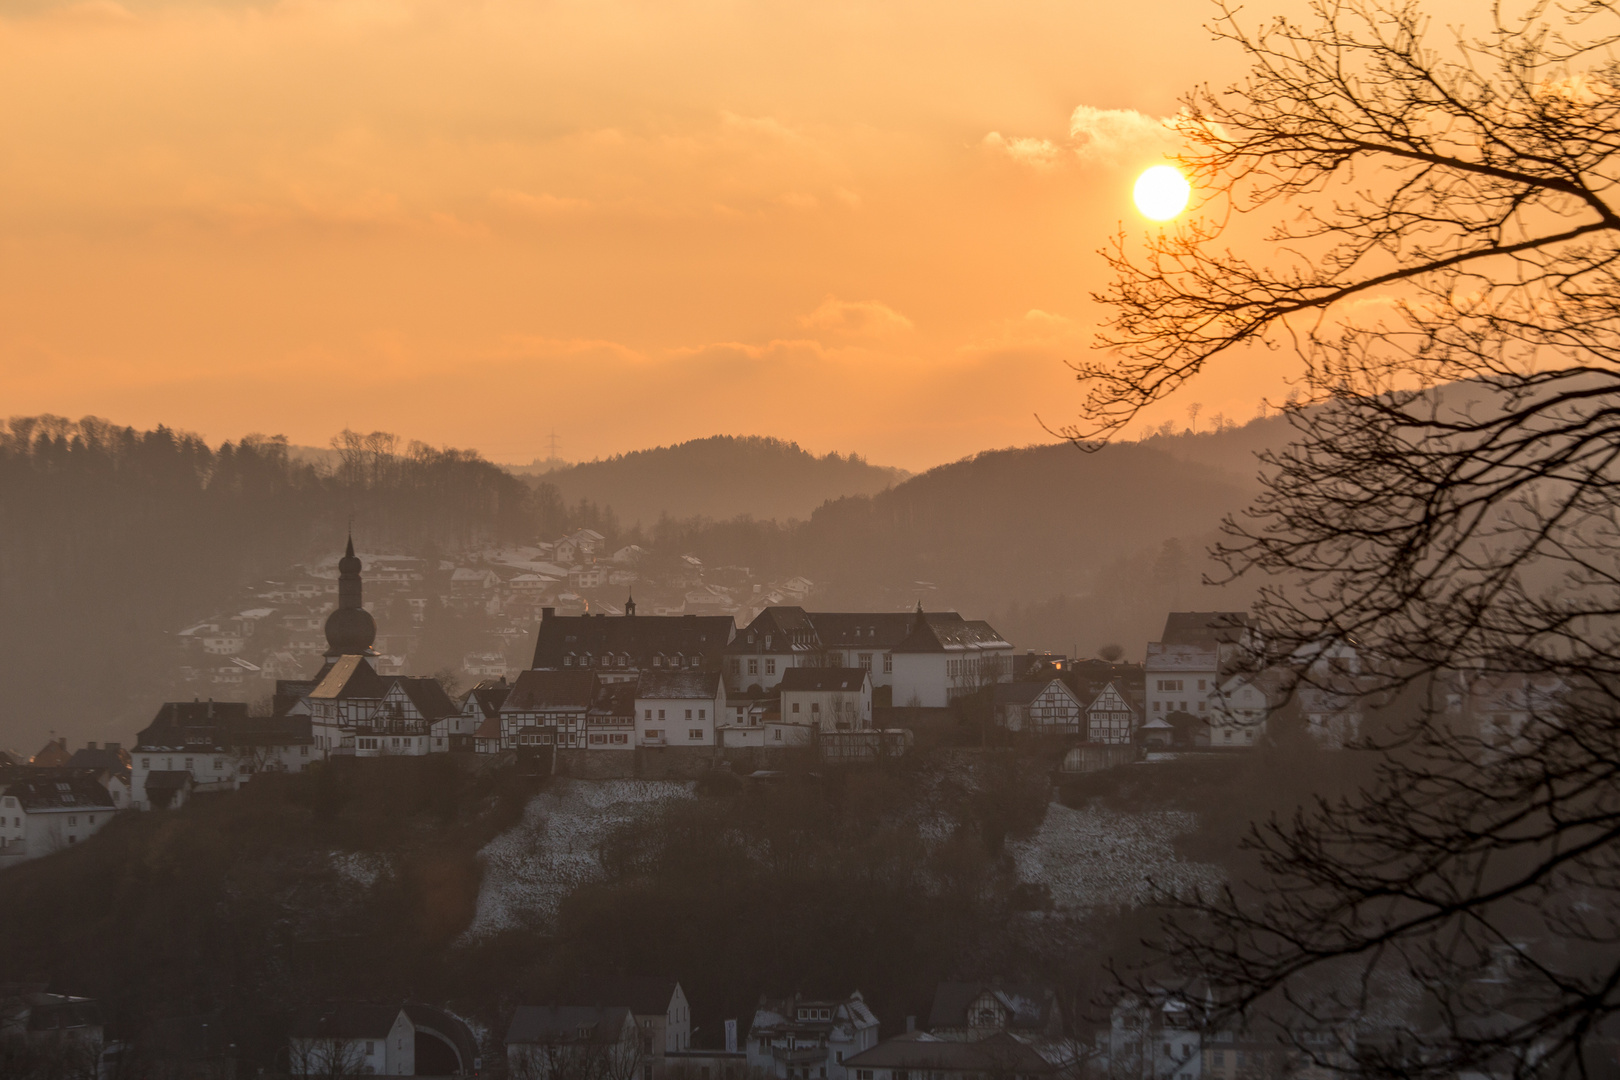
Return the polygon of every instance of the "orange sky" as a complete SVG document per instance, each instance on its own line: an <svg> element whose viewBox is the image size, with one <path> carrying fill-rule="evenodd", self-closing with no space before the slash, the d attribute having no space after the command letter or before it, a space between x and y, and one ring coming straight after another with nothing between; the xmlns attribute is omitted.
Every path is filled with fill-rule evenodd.
<svg viewBox="0 0 1620 1080"><path fill-rule="evenodd" d="M0 393L5 413L96 414L140 426L166 422L221 439L261 430L319 446L344 425L479 449L496 461L529 461L555 428L565 457L584 458L715 433L767 433L916 470L984 448L1045 440L1033 416L1065 421L1077 396L1061 359L1086 347L1097 314L1086 298L1104 273L1096 250L1120 221L1144 228L1128 203L1132 179L1165 150L1155 122L1192 81L1230 79L1239 58L1207 40L1207 4L910 0L290 0L268 3L23 1L0 18ZM1247 420L1263 393L1278 395L1280 359L1230 366L1162 413L1180 416L1190 400Z"/></svg>

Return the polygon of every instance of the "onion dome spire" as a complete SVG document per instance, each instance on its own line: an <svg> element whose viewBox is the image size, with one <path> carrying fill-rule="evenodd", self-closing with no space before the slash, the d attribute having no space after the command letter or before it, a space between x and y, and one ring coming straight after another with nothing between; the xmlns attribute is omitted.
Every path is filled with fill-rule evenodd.
<svg viewBox="0 0 1620 1080"><path fill-rule="evenodd" d="M353 541L350 534L344 556L339 561L338 604L325 622L325 632L328 643L327 657L358 655L373 656L377 655L373 646L376 636L375 620L362 606L361 561L355 556Z"/></svg>

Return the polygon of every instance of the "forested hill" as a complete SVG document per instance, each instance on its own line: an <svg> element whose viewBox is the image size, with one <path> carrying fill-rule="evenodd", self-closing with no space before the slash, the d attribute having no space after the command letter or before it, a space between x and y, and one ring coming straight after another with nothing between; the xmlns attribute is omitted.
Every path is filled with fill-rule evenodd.
<svg viewBox="0 0 1620 1080"><path fill-rule="evenodd" d="M815 456L792 442L757 436L714 436L669 446L637 451L544 473L543 480L555 486L570 504L582 498L612 507L620 524L649 526L661 517L728 519L743 515L776 520L803 519L824 502L844 496L870 494L884 489L906 477L904 470L872 465L856 454Z"/></svg>
<svg viewBox="0 0 1620 1080"><path fill-rule="evenodd" d="M101 421L14 417L0 429L0 684L8 689L0 708L0 747L21 741L29 752L48 725L63 724L64 734L118 737L146 718L179 661L172 634L242 594L243 587L304 561L339 551L350 519L373 549L453 550L481 540L524 540L571 525L553 489L539 490L468 452L401 444L390 436L349 437L335 471L291 461L284 439L254 437L212 448L201 438L161 427L143 432Z"/></svg>

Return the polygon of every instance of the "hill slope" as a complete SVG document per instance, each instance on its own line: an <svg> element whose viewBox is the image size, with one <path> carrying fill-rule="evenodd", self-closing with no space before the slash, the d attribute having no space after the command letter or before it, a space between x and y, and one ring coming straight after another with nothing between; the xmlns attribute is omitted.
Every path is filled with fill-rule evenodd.
<svg viewBox="0 0 1620 1080"><path fill-rule="evenodd" d="M760 436L715 436L579 464L546 473L540 479L555 486L569 504L584 499L611 507L622 524L654 523L660 516L726 518L747 515L763 519L803 519L828 499L879 492L907 476L903 470L871 465L857 455L842 456L836 453L818 457L789 442Z"/></svg>

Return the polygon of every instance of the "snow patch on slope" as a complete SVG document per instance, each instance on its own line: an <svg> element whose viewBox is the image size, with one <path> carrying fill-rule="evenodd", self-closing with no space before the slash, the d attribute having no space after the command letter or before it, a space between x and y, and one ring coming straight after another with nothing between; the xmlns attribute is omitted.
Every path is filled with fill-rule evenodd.
<svg viewBox="0 0 1620 1080"><path fill-rule="evenodd" d="M1173 840L1196 829L1196 814L1180 811L1143 811L1124 813L1093 807L1074 809L1053 801L1038 832L1029 839L1008 843L1021 882L1048 885L1057 908L1082 908L1104 906L1131 906L1147 900L1155 887L1185 894L1196 888L1211 890L1222 883L1225 875L1217 865L1189 862L1176 853Z"/></svg>
<svg viewBox="0 0 1620 1080"><path fill-rule="evenodd" d="M561 901L574 890L603 877L597 849L613 830L673 801L694 798L692 783L630 780L582 781L563 779L527 804L522 822L493 839L478 853L485 867L475 915L462 940L476 940L509 929L547 927L555 918Z"/></svg>

